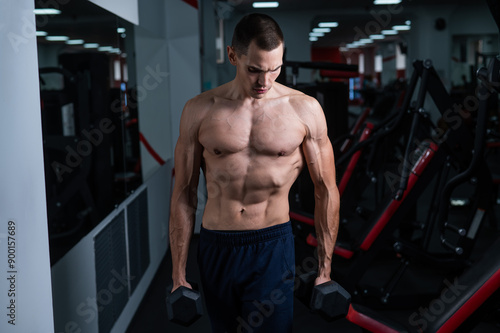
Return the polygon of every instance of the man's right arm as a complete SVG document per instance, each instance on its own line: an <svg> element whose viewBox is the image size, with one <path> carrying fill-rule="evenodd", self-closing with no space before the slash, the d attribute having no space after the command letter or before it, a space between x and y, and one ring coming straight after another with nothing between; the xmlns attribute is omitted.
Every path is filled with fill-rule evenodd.
<svg viewBox="0 0 500 333"><path fill-rule="evenodd" d="M175 182L172 194L171 203L169 229L169 233L172 261L173 273L172 271L173 287L172 291L181 286L191 287L186 280L186 265L190 241L193 233L197 204L197 192L203 148L198 140L198 133L199 121L196 116L196 109L193 105L193 101L189 101L184 108L181 118L180 125L180 132L174 154Z"/></svg>

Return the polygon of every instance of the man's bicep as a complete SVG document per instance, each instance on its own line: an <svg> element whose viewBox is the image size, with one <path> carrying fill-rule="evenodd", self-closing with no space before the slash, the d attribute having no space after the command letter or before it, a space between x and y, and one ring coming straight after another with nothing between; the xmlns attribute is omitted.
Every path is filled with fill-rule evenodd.
<svg viewBox="0 0 500 333"><path fill-rule="evenodd" d="M311 105L311 115L313 116L308 119L308 131L303 146L304 153L311 177L311 178L315 184L335 184L335 170L333 148L330 140L328 136L328 132L326 120L323 110L317 101L314 101Z"/></svg>
<svg viewBox="0 0 500 333"><path fill-rule="evenodd" d="M183 187L187 186L196 187L198 183L203 149L199 142L196 127L196 123L191 111L188 107L188 103L181 117L179 138L176 144L174 155L174 164L176 176L176 182Z"/></svg>
<svg viewBox="0 0 500 333"><path fill-rule="evenodd" d="M332 146L326 134L321 138L306 138L303 145L304 154L310 175L312 180L315 185L335 185L335 164Z"/></svg>

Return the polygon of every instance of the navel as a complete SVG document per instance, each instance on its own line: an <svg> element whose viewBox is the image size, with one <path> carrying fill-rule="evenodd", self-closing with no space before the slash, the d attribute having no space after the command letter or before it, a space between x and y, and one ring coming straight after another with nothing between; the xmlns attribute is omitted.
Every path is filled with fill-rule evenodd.
<svg viewBox="0 0 500 333"><path fill-rule="evenodd" d="M284 156L286 153L284 151L280 151L278 154L278 156Z"/></svg>
<svg viewBox="0 0 500 333"><path fill-rule="evenodd" d="M221 151L217 149L214 149L214 153L217 155L220 155L221 153Z"/></svg>
<svg viewBox="0 0 500 333"><path fill-rule="evenodd" d="M245 209L243 208L242 209L241 207L240 212L242 215L245 211Z"/></svg>

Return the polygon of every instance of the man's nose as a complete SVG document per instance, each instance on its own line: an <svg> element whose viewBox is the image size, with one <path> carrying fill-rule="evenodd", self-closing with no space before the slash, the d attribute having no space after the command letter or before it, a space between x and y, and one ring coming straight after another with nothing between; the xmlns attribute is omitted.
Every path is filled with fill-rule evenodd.
<svg viewBox="0 0 500 333"><path fill-rule="evenodd" d="M267 72L261 72L258 79L258 84L264 87L266 87L269 79L270 74Z"/></svg>

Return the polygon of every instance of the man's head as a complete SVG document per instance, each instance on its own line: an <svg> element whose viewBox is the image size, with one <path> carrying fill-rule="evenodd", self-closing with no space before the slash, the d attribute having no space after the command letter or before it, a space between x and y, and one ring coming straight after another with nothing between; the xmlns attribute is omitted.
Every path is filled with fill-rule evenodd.
<svg viewBox="0 0 500 333"><path fill-rule="evenodd" d="M249 14L242 19L236 26L233 38L232 46L228 46L228 56L231 63L237 68L236 81L241 88L243 93L254 98L263 98L272 87L274 82L280 73L283 62L283 54L284 50L283 35L281 30L277 23L269 16L262 14Z"/></svg>
<svg viewBox="0 0 500 333"><path fill-rule="evenodd" d="M274 50L279 46L284 43L284 39L283 34L279 26L275 20L269 16L264 14L254 13L243 17L236 26L234 32L232 40L232 46L237 55L247 55L249 45L253 40L257 47L263 50L268 51Z"/></svg>

